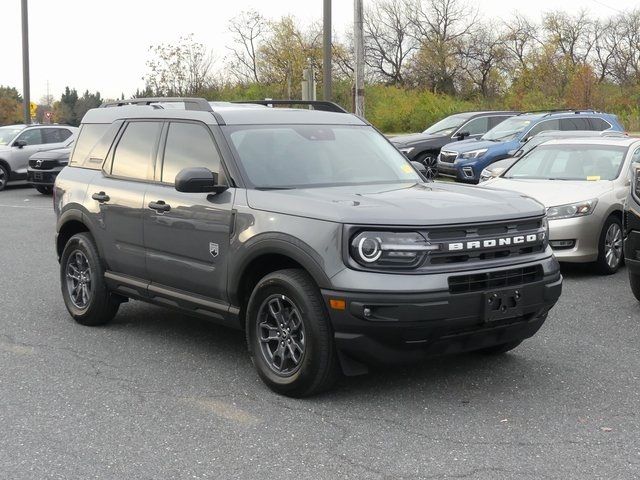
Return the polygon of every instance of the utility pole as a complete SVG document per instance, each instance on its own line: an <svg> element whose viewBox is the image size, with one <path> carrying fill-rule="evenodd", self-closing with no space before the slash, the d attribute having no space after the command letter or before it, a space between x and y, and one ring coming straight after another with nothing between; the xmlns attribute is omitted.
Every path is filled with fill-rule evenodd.
<svg viewBox="0 0 640 480"><path fill-rule="evenodd" d="M30 103L30 84L29 61L28 25L28 11L27 0L21 0L22 32L22 43L23 65L23 82L24 120L25 124L31 124Z"/></svg>
<svg viewBox="0 0 640 480"><path fill-rule="evenodd" d="M354 27L355 73L354 98L354 113L360 117L364 117L365 108L364 103L364 44L363 21L363 0L354 0Z"/></svg>
<svg viewBox="0 0 640 480"><path fill-rule="evenodd" d="M332 0L324 0L323 19L323 96L325 101L332 101L332 18Z"/></svg>

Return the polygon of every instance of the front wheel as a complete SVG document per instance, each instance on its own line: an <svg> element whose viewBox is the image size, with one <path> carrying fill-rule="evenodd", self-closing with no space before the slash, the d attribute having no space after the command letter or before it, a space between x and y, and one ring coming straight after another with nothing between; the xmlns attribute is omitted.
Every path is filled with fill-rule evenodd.
<svg viewBox="0 0 640 480"><path fill-rule="evenodd" d="M104 279L104 269L94 242L90 234L83 232L71 237L64 248L60 263L60 275L63 300L69 312L76 322L88 326L95 326L107 324L116 314L120 303L108 290Z"/></svg>
<svg viewBox="0 0 640 480"><path fill-rule="evenodd" d="M44 185L36 185L35 187L38 192L44 195L51 195L52 193L53 187Z"/></svg>
<svg viewBox="0 0 640 480"><path fill-rule="evenodd" d="M7 168L3 165L0 165L0 191L4 190L8 182L9 178L9 172Z"/></svg>
<svg viewBox="0 0 640 480"><path fill-rule="evenodd" d="M423 174L428 179L432 180L436 178L438 173L437 162L437 155L428 151L417 156L414 160L424 165L426 170Z"/></svg>
<svg viewBox="0 0 640 480"><path fill-rule="evenodd" d="M630 271L629 274L630 287L635 297L639 302L640 300L640 275L637 274Z"/></svg>
<svg viewBox="0 0 640 480"><path fill-rule="evenodd" d="M599 243L599 253L596 265L599 272L604 275L610 275L616 273L620 267L623 261L623 237L621 221L615 216L610 216L605 223L601 232Z"/></svg>
<svg viewBox="0 0 640 480"><path fill-rule="evenodd" d="M278 393L294 397L304 397L326 390L331 386L337 375L337 362L331 327L326 309L318 288L306 272L296 269L289 269L271 273L260 280L254 289L247 307L246 330L248 348L259 375L268 387Z"/></svg>

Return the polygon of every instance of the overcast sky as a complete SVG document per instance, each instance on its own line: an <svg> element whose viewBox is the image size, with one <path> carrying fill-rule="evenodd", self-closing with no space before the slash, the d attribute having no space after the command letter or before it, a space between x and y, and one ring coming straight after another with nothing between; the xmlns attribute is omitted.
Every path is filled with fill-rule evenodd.
<svg viewBox="0 0 640 480"><path fill-rule="evenodd" d="M290 14L305 24L322 18L322 0L182 0L178 1L126 0L29 0L31 86L32 98L38 100L45 94L48 80L51 94L58 98L66 85L77 88L81 92L85 90L100 91L103 97L118 97L123 91L127 96L142 86L149 45L174 41L182 35L193 33L197 40L210 47L221 61L225 54L225 45L228 41L227 21L242 11L253 8L272 18ZM593 16L610 16L621 10L640 7L640 0L540 0L511 3L512 7L505 11L505 0L472 0L486 18L507 18L516 10L537 20L542 12L558 8L571 12L586 7ZM0 85L14 86L22 91L20 8L20 0L1 0L0 56ZM334 29L340 33L351 27L353 2L349 0L333 0Z"/></svg>

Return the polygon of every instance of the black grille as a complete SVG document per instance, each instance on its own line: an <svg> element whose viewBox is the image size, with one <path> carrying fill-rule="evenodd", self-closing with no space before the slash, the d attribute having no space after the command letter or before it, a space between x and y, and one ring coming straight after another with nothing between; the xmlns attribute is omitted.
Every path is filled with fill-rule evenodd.
<svg viewBox="0 0 640 480"><path fill-rule="evenodd" d="M457 157L458 154L455 152L444 152L444 151L440 153L440 160L443 162L449 163L453 163Z"/></svg>
<svg viewBox="0 0 640 480"><path fill-rule="evenodd" d="M473 292L505 287L517 286L541 280L543 276L543 271L540 265L526 267L487 273L456 276L449 277L449 292L453 294Z"/></svg>
<svg viewBox="0 0 640 480"><path fill-rule="evenodd" d="M39 160L29 159L29 167L34 169L47 170L60 166L59 160ZM38 161L40 163L38 166Z"/></svg>

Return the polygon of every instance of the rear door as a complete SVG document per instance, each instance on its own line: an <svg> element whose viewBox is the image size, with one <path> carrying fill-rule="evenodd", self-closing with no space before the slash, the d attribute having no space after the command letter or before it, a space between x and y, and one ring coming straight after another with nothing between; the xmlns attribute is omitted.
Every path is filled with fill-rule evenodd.
<svg viewBox="0 0 640 480"><path fill-rule="evenodd" d="M93 203L94 220L100 230L99 236L108 270L141 279L147 278L143 237L143 206L145 189L153 180L157 152L163 121L136 120L125 124L102 170L89 187L87 193L88 201Z"/></svg>
<svg viewBox="0 0 640 480"><path fill-rule="evenodd" d="M175 176L180 170L190 167L205 167L219 174L219 182L224 184L226 177L221 164L221 157L210 128L201 122L172 121L167 123L159 157L162 161L156 169L156 183L148 186L144 201L144 235L147 254L147 267L151 282L150 291L175 297L181 293L204 297L222 305L227 303L226 283L230 236L233 218L232 209L235 190L231 189L216 195L201 193L184 193L176 191L174 187Z"/></svg>

